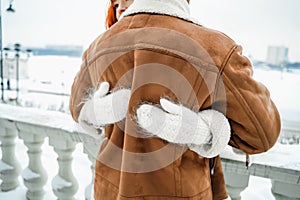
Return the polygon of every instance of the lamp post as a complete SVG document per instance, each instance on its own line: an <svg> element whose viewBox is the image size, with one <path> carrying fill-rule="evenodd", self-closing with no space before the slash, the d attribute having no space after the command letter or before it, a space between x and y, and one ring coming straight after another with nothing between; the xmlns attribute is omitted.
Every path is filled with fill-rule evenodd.
<svg viewBox="0 0 300 200"><path fill-rule="evenodd" d="M4 80L3 71L3 49L2 44L3 46L2 39L2 8L1 4L2 6L2 1L0 0L0 64L1 80L1 99L3 103L4 99L4 82L3 78ZM12 8L12 4L13 0L11 0L10 3L9 7L5 10L8 12L14 12L16 11Z"/></svg>
<svg viewBox="0 0 300 200"><path fill-rule="evenodd" d="M2 1L0 0L0 59L1 75L1 100L4 101L4 85L3 76L4 78L3 73L3 58L2 43L2 6L1 8Z"/></svg>
<svg viewBox="0 0 300 200"><path fill-rule="evenodd" d="M20 61L21 55L25 54L27 55L27 59L29 58L30 54L32 51L29 49L23 49L21 48L21 44L17 43L15 43L13 48L6 47L4 48L3 49L8 56L9 53L14 55L15 64L14 65L15 81L16 85L15 89L16 93L16 98L14 99L18 104L19 95L20 87L19 89L20 73ZM8 75L9 77L10 73L8 70Z"/></svg>
<svg viewBox="0 0 300 200"><path fill-rule="evenodd" d="M8 69L6 70L8 70L7 75L7 90L11 90L10 83L10 75L9 70L10 72L11 65L7 66ZM3 51L5 51L5 55L4 53L5 57L6 62L8 59L8 52L10 49L6 47L5 48L4 46Z"/></svg>
<svg viewBox="0 0 300 200"><path fill-rule="evenodd" d="M16 102L18 102L19 94L19 61L21 48L20 50L20 43L19 45L18 43L14 45L14 49L16 53L15 52L16 64Z"/></svg>

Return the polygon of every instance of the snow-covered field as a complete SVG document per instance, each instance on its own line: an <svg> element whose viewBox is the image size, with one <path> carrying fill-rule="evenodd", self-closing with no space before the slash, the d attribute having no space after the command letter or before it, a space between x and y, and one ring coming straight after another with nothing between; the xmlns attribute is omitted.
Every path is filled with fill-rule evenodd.
<svg viewBox="0 0 300 200"><path fill-rule="evenodd" d="M300 94L299 90L300 78L300 70L295 70L292 72L283 72L272 70L254 69L254 78L259 81L263 83L270 91L271 97L275 104L278 108L282 118L289 121L300 121Z"/></svg>
<svg viewBox="0 0 300 200"><path fill-rule="evenodd" d="M48 96L45 98L44 94L27 93L28 90L39 90L57 92L55 93L69 94L71 85L74 77L80 66L81 58L55 57L49 57L42 56L30 58L29 65L29 71L30 81L21 80L20 84L21 88L20 95L20 103L27 106L39 107L44 109L68 111L68 96ZM279 110L283 119L293 121L300 121L300 95L299 91L300 79L300 71L294 71L294 73L260 69L254 69L254 78L266 85L270 92L272 98ZM83 151L81 145L77 145L77 149L73 154L74 158L73 169L74 174L79 181L79 190L75 197L80 200L84 198L84 189L90 183L91 179L90 163ZM275 200L271 193L271 183L269 179L255 177L251 177L248 188L242 192L242 200ZM43 146L43 163L48 175L49 179L45 187L46 193L45 200L51 200L56 198L51 191L51 178L55 176L57 172L57 168L56 155L46 140ZM22 186L11 192L0 192L0 199L25 200L26 187ZM23 169L26 167L28 160L26 152L26 148L20 140L17 140L18 145L16 150L18 158L21 164ZM277 162L279 157L275 156L282 151L286 151L286 148L279 146L274 150L274 162ZM287 152L292 154L300 150L299 145L290 149ZM16 95L12 92L5 95Z"/></svg>

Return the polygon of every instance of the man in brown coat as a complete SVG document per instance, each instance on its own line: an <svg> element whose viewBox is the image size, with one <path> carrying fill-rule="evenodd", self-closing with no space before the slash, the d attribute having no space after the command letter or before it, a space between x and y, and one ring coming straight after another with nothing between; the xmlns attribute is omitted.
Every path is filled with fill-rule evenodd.
<svg viewBox="0 0 300 200"><path fill-rule="evenodd" d="M275 144L280 130L280 118L277 110L270 98L268 90L261 84L252 79L252 67L250 61L242 55L242 48L226 35L202 26L195 20L190 17L187 0L136 0L122 15L122 19L94 41L84 53L82 66L74 81L70 102L70 108L73 118L91 133L97 133L100 126L105 128L106 141L102 144L96 164L94 190L95 188L95 199L111 200L116 199L159 199L163 200L184 199L190 200L203 199L226 199L227 197L220 158L217 156L227 143L249 154L254 154L267 151Z"/></svg>

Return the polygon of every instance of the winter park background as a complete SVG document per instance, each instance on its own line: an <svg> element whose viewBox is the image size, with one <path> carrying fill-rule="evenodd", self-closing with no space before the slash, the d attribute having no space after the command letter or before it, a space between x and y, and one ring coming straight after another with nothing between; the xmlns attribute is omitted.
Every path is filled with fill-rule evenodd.
<svg viewBox="0 0 300 200"><path fill-rule="evenodd" d="M266 85L270 92L273 100L279 109L282 120L298 125L300 121L300 69L281 66L275 69L260 60L265 60L267 49L269 45L289 47L288 61L292 63L300 62L300 42L299 38L300 32L300 19L298 9L300 5L299 0L289 0L285 1L275 0L270 1L266 0L241 1L237 0L216 1L206 0L191 0L191 13L207 26L223 31L233 38L244 47L244 53L253 59L254 69L254 78ZM55 0L36 1L32 0L23 1L15 0L12 5L17 9L15 13L8 13L3 11L8 7L10 1L2 1L3 45L12 48L14 43L21 43L24 48L40 47L49 44L55 44L58 50L60 45L83 46L83 50L100 32L104 31L104 11L107 5L106 0L91 0L87 1L77 0L67 0L63 1ZM22 106L69 113L68 103L71 85L81 63L81 58L77 56L53 55L31 55L28 59L26 54L20 58L20 83L19 102ZM300 146L299 142L300 134L298 129L298 135L292 138L281 136L278 143L268 152L274 156L266 158L263 154L251 157L252 161L259 163L272 162L276 166L300 169ZM74 159L72 169L79 182L79 189L75 197L79 200L84 199L84 188L91 182L90 163L86 155L82 153L82 145L78 144L73 155ZM249 185L241 194L243 200L274 200L271 191L271 180L258 177L251 176ZM42 147L43 151L42 161L49 178L45 186L46 194L44 200L51 200L56 198L51 190L51 178L57 174L58 165L56 161L57 156L46 139ZM11 90L5 90L5 98L13 100L16 96L15 87L15 66L14 51L7 55L11 60L7 64L11 66ZM0 192L0 199L25 200L26 187L22 184L17 189L9 192ZM27 149L21 140L17 139L16 155L23 168L27 167L28 160ZM22 72L24 66L29 67ZM9 103L14 104L14 100Z"/></svg>

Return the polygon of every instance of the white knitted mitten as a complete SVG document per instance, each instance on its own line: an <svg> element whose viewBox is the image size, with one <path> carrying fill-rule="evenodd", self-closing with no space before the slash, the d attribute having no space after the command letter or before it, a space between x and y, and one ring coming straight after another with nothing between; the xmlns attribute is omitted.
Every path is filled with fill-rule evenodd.
<svg viewBox="0 0 300 200"><path fill-rule="evenodd" d="M95 117L95 113L93 111L93 105L92 100L89 100L85 102L81 110L78 118L78 122L81 127L90 135L94 137L97 137L98 135L98 126L97 128L94 124L96 123Z"/></svg>
<svg viewBox="0 0 300 200"><path fill-rule="evenodd" d="M99 88L90 99L86 101L80 112L78 120L80 125L85 129L90 132L97 132L97 128L104 126L108 124L112 124L120 121L126 117L127 110L131 92L129 89L120 89L112 93L108 94L109 90L109 82L102 82L99 87Z"/></svg>
<svg viewBox="0 0 300 200"><path fill-rule="evenodd" d="M161 99L160 102L162 109L156 106L148 104L141 105L137 110L137 121L140 126L148 132L160 138L172 143L187 145L192 150L204 157L213 157L219 154L227 145L230 137L230 128L227 118L221 113L214 110L207 110L197 113L181 105L178 105L166 99Z"/></svg>

